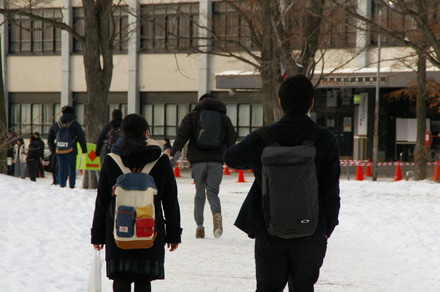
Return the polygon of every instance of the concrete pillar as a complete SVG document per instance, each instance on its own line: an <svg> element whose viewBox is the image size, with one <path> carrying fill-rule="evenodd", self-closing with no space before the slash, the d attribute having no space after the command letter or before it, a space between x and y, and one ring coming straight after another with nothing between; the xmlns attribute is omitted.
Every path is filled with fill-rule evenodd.
<svg viewBox="0 0 440 292"><path fill-rule="evenodd" d="M9 127L9 107L8 86L7 88L8 82L7 62L8 40L8 24L5 20L4 16L0 13L0 21L3 25L0 26L0 32L1 44L0 42L1 49L1 53L0 58L2 58L2 66L1 70L2 70L1 74L3 75L5 106L6 114L6 124L7 122L6 129L10 128Z"/></svg>
<svg viewBox="0 0 440 292"><path fill-rule="evenodd" d="M72 105L73 101L72 99L71 82L71 59L72 41L72 37L67 31L61 30L61 42L62 40L61 49L61 58L62 62L61 69L62 67L61 90L61 97L60 102L61 106L68 105ZM63 22L72 27L73 19L72 8L70 0L62 0L62 6Z"/></svg>
<svg viewBox="0 0 440 292"><path fill-rule="evenodd" d="M199 45L202 51L207 52L211 44L210 35L210 31L212 31L212 0L200 0L199 5L199 20L200 24L199 31L200 40L199 41ZM199 59L199 73L198 94L198 98L205 93L210 92L211 88L210 87L210 55L205 53L201 53Z"/></svg>
<svg viewBox="0 0 440 292"><path fill-rule="evenodd" d="M356 48L359 54L356 59L356 63L358 68L368 67L370 63L369 53L368 48L370 40L371 32L362 30L357 30L356 39ZM368 18L371 18L371 10L372 0L358 0L358 13ZM363 27L367 25L358 20L358 25Z"/></svg>
<svg viewBox="0 0 440 292"><path fill-rule="evenodd" d="M139 81L139 64L140 30L139 26L140 12L140 8L139 1L135 0L130 0L128 3L130 8L130 12L128 16L129 30L130 32L128 42L128 78L127 109L127 113L140 113Z"/></svg>

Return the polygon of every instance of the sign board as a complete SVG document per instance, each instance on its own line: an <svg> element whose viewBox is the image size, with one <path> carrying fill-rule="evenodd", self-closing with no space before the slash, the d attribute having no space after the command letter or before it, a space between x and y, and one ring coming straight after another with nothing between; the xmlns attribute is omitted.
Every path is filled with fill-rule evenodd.
<svg viewBox="0 0 440 292"><path fill-rule="evenodd" d="M415 119L409 119L397 118L396 121L396 141L399 142L412 143L416 144L417 124L417 120ZM430 131L430 120L426 118L426 130Z"/></svg>
<svg viewBox="0 0 440 292"><path fill-rule="evenodd" d="M96 144L91 143L87 143L87 153L82 153L82 150L78 142L77 146L78 152L76 169L85 170L100 170L101 168L100 157L96 155Z"/></svg>
<svg viewBox="0 0 440 292"><path fill-rule="evenodd" d="M368 93L363 92L365 93L359 93L360 98L359 103L358 117L357 126L357 135L367 135L368 129Z"/></svg>

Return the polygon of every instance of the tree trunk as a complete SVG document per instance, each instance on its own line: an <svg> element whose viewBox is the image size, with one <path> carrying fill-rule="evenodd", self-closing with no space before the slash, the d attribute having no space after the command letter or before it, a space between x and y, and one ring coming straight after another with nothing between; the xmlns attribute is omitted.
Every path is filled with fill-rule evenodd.
<svg viewBox="0 0 440 292"><path fill-rule="evenodd" d="M85 111L85 119L86 137L87 141L94 143L97 139L102 128L108 120L108 96L112 79L113 67L113 38L110 27L112 14L112 0L95 1L91 0L83 0L85 23L85 32L83 45L85 74L87 88L88 100ZM97 183L94 175L92 175L92 182L88 183L88 172L84 174L83 187L97 188Z"/></svg>
<svg viewBox="0 0 440 292"><path fill-rule="evenodd" d="M309 9L305 18L305 27L303 31L303 40L304 46L302 50L302 54L299 61L304 66L299 68L299 73L303 74L310 77L313 76L314 70L316 65L315 56L319 46L319 40L321 33L321 27L323 12L324 10L325 0L312 0Z"/></svg>
<svg viewBox="0 0 440 292"><path fill-rule="evenodd" d="M426 165L428 154L428 148L424 144L426 128L426 57L424 52L418 52L418 59L417 63L418 67L417 72L417 90L416 111L417 123L416 144L414 154L416 166L415 177L416 180L424 180L426 177Z"/></svg>
<svg viewBox="0 0 440 292"><path fill-rule="evenodd" d="M0 48L0 143L1 147L0 152L0 173L5 174L7 173L7 151L8 147L7 142L7 136L6 134L8 130L7 126L6 113L6 103L4 91L3 74L3 65L1 56L2 56L1 46Z"/></svg>
<svg viewBox="0 0 440 292"><path fill-rule="evenodd" d="M272 21L271 1L259 0L262 13L262 28L263 30L261 36L261 57L260 74L262 81L263 103L263 116L264 124L271 124L280 118L282 114L278 104L278 91L280 79L280 61L275 52L274 47L274 29Z"/></svg>

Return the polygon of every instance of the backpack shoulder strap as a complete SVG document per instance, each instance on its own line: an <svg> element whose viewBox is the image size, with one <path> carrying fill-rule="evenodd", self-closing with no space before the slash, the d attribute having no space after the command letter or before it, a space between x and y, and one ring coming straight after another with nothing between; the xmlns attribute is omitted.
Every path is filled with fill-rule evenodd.
<svg viewBox="0 0 440 292"><path fill-rule="evenodd" d="M154 167L157 162L161 157L163 154L162 152L158 159L156 159L156 160L149 163L145 165L141 172L144 173L149 174L149 173L153 167Z"/></svg>
<svg viewBox="0 0 440 292"><path fill-rule="evenodd" d="M130 173L132 172L129 168L124 165L120 156L114 153L109 153L108 155L116 162L121 170L124 174ZM155 165L162 155L161 153L161 156L156 160L149 163L145 165L141 172L144 173L148 174Z"/></svg>
<svg viewBox="0 0 440 292"><path fill-rule="evenodd" d="M60 119L57 123L59 127L60 128L64 128L62 127L69 128L73 121L71 121L65 124L62 123Z"/></svg>
<svg viewBox="0 0 440 292"><path fill-rule="evenodd" d="M265 127L263 125L255 130L255 133L263 140L266 145L271 145L279 143L275 140L273 138L269 133Z"/></svg>
<svg viewBox="0 0 440 292"><path fill-rule="evenodd" d="M120 156L114 153L109 153L108 155L116 162L121 170L124 174L131 173L131 170L123 164L122 160Z"/></svg>
<svg viewBox="0 0 440 292"><path fill-rule="evenodd" d="M316 142L320 136L320 135L327 129L319 125L313 129L311 133L307 136L306 140L304 141L302 145L313 146Z"/></svg>

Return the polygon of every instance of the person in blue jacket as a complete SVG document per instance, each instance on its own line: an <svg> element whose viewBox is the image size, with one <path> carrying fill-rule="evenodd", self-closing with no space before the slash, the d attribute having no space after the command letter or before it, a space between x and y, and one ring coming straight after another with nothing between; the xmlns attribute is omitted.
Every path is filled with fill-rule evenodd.
<svg viewBox="0 0 440 292"><path fill-rule="evenodd" d="M60 127L58 122L53 124L48 133L48 145L52 155L56 155L58 168L58 182L61 187L66 187L67 178L69 178L69 188L75 188L76 178L76 170L77 148L77 141L80 145L83 153L87 153L87 148L85 136L80 124L76 120L72 106L64 106L62 109L62 114L60 118L61 124L69 124L70 122L69 128L73 142L73 151L66 154L56 154L56 140L57 132L59 131Z"/></svg>
<svg viewBox="0 0 440 292"><path fill-rule="evenodd" d="M311 236L291 239L282 239L268 234L262 207L262 173L261 156L263 149L266 145L260 137L254 132L249 135L241 142L226 150L224 157L225 163L230 167L237 169L252 169L255 175L255 180L242 206L235 223L238 228L247 233L249 237L255 238L255 253L257 292L278 291L283 291L287 283L290 291L300 292L305 291L313 291L313 286L318 281L320 267L322 266L327 247L327 241L338 222L338 217L340 206L339 186L340 168L339 147L334 133L327 129L319 136L316 142L317 154L315 160L319 188L319 214L317 230ZM302 144L309 134L317 125L310 117L310 112L314 104L314 86L305 75L296 75L286 79L281 86L279 92L279 102L284 114L282 118L273 124L266 126L266 131L282 146L296 146Z"/></svg>

